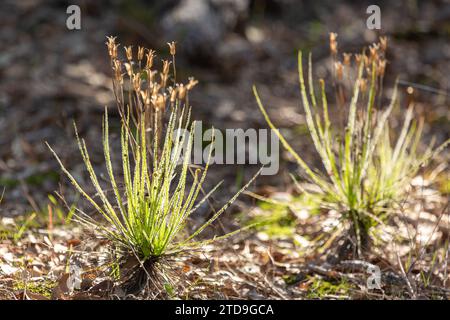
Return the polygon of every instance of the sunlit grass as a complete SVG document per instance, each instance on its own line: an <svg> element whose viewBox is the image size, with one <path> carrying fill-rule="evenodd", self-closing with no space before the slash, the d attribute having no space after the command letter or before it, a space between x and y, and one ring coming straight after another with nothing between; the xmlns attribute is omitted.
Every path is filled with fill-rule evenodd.
<svg viewBox="0 0 450 320"><path fill-rule="evenodd" d="M268 124L277 134L286 150L292 155L309 180L318 188L319 192L311 191L322 198L322 207L339 211L343 220L351 223L358 243L359 255L362 243L367 243L367 234L372 227L384 222L392 212L395 205L402 201L412 180L429 161L446 147L449 140L435 149L432 142L424 152L418 150L423 126L422 122L417 123L414 119L412 105L407 109L402 127L398 135L393 135L388 120L393 109L399 103L397 86L394 88L390 103L383 111L375 107L375 99L379 93L382 78L380 65L386 64L376 50L381 50L379 45L374 45L371 49L371 56L367 57L363 51L357 64L357 74L353 84L353 90L348 108L348 116L345 128L340 129L337 121L331 118L329 114L325 81L320 80L320 97L317 101L313 82L311 56L309 57L308 88L306 88L303 70L302 52L298 53L298 69L302 102L305 113L307 126L315 148L320 157L325 172L311 168L285 139L270 119L255 87L253 89L258 105ZM367 97L361 93L367 89L367 81L364 76L370 79ZM342 64L334 64L341 67L336 72L342 77ZM395 136L396 140L391 139Z"/></svg>
<svg viewBox="0 0 450 320"><path fill-rule="evenodd" d="M210 242L228 237L240 230L206 239L200 237L203 231L214 222L255 179L256 175L206 221L192 230L188 223L191 216L211 195L220 186L220 182L207 193L203 191L213 148L209 148L209 156L204 168L198 168L193 172L190 162L193 145L195 123L190 121L190 108L187 101L187 91L193 87L194 80L190 79L190 86L177 85L167 89L173 94L170 100L158 90L165 90L169 77L169 63L164 63L160 83L153 82L145 75L154 74L150 69L152 63L148 61L145 68L141 68L141 60L137 63L131 62L132 56L131 47L126 48L127 58L130 62L127 66L129 81L134 85L126 100L127 91L120 69L120 64L115 58L116 45L109 42L114 74L114 89L121 117L120 141L121 161L120 170L114 170L109 134L109 122L106 108L103 121L103 134L101 138L107 175L105 184L100 182L104 179L93 167L85 141L79 136L75 126L77 142L85 167L95 191L90 193L77 180L65 166L60 158L53 149L49 147L65 174L76 189L104 219L99 221L79 209L75 215L77 220L97 231L99 235L108 238L124 257L135 257L144 268L149 269L157 262L185 251L199 248ZM145 49L139 48L138 59L142 59ZM153 52L149 51L147 58L153 60ZM168 120L164 121L164 113L167 107ZM137 71L131 68L139 65Z"/></svg>

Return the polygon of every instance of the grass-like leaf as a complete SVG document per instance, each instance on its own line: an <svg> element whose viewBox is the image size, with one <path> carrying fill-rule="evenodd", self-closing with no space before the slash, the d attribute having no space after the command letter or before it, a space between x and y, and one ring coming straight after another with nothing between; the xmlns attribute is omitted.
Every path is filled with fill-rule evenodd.
<svg viewBox="0 0 450 320"><path fill-rule="evenodd" d="M187 227L189 219L196 209L210 197L220 184L207 193L200 197L207 174L213 148L209 148L209 156L204 169L191 170L190 161L193 144L195 122L190 123L190 109L188 99L188 93L197 82L191 78L187 85L178 84L168 87L170 62L165 61L161 73L152 72L153 51L148 51L146 65L141 64L144 50L140 48L138 52L138 62L131 62L131 47L125 49L129 63L125 63L131 90L123 84L126 80L122 71L123 63L117 59L117 47L114 38L109 38L107 42L114 74L113 87L121 118L120 142L121 146L121 162L120 175L114 170L110 146L108 113L106 108L104 113L102 144L109 186L102 185L96 171L93 167L85 141L80 137L75 126L76 138L85 167L95 191L91 193L76 180L53 149L48 146L64 172L76 189L105 220L100 222L78 210L77 219L88 226L93 227L103 236L107 237L127 256L134 255L145 268L157 261L189 249L198 248L212 241L222 239L238 232L242 229L211 239L200 239L200 234L218 218L230 205L254 180L259 172L226 203L205 222L194 230ZM155 74L159 74L160 81L158 83ZM167 120L165 116L165 110L169 110ZM113 190L109 194L104 190Z"/></svg>

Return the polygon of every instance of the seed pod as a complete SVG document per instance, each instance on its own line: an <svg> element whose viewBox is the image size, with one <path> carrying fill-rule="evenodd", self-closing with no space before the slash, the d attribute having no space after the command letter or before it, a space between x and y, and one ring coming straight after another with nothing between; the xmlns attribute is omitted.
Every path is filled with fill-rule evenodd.
<svg viewBox="0 0 450 320"><path fill-rule="evenodd" d="M178 86L178 97L180 100L184 100L186 96L186 89L183 84L180 84L179 88Z"/></svg>
<svg viewBox="0 0 450 320"><path fill-rule="evenodd" d="M159 84L155 83L152 89L152 98L153 96L155 97L157 96L159 91L161 87Z"/></svg>
<svg viewBox="0 0 450 320"><path fill-rule="evenodd" d="M161 82L161 87L166 87L168 79L169 71L170 66L171 62L167 60L163 60L163 66L161 74L160 72Z"/></svg>
<svg viewBox="0 0 450 320"><path fill-rule="evenodd" d="M117 57L117 46L115 42L116 37L109 36L108 35L106 44L107 46L109 55L111 58L112 59L116 59Z"/></svg>
<svg viewBox="0 0 450 320"><path fill-rule="evenodd" d="M151 102L147 91L145 90L141 90L140 92L143 102L146 106L150 105L150 101Z"/></svg>
<svg viewBox="0 0 450 320"><path fill-rule="evenodd" d="M194 86L198 84L198 81L196 80L192 77L191 78L190 76L189 81L186 87L186 88L188 91L192 89Z"/></svg>
<svg viewBox="0 0 450 320"><path fill-rule="evenodd" d="M166 101L166 95L164 94L159 94L156 99L155 104L154 104L156 109L159 110L163 110L165 109Z"/></svg>
<svg viewBox="0 0 450 320"><path fill-rule="evenodd" d="M364 62L365 67L368 68L370 64L370 62L369 57L364 54L363 56Z"/></svg>
<svg viewBox="0 0 450 320"><path fill-rule="evenodd" d="M131 79L133 75L133 69L130 63L125 63L126 70L128 75L130 78Z"/></svg>
<svg viewBox="0 0 450 320"><path fill-rule="evenodd" d="M128 61L131 61L132 59L132 46L127 46L129 47L124 47L126 55Z"/></svg>
<svg viewBox="0 0 450 320"><path fill-rule="evenodd" d="M157 74L157 71L153 71L149 70L151 71L147 71L147 73L149 77L149 82L150 84L154 82L155 75Z"/></svg>
<svg viewBox="0 0 450 320"><path fill-rule="evenodd" d="M141 87L141 79L140 74L134 74L133 77L132 81L134 90L138 92L140 91Z"/></svg>
<svg viewBox="0 0 450 320"><path fill-rule="evenodd" d="M168 75L169 71L169 69L171 62L167 60L163 60L163 64L162 73L166 75Z"/></svg>
<svg viewBox="0 0 450 320"><path fill-rule="evenodd" d="M146 48L139 46L138 48L138 52L137 57L139 62L141 62L144 56L144 49Z"/></svg>
<svg viewBox="0 0 450 320"><path fill-rule="evenodd" d="M168 92L169 90L170 98L170 102L173 103L176 101L177 93L177 88L169 87Z"/></svg>
<svg viewBox="0 0 450 320"><path fill-rule="evenodd" d="M118 49L119 45L117 44L118 45L114 45L112 55L113 58L116 59L118 55Z"/></svg>
<svg viewBox="0 0 450 320"><path fill-rule="evenodd" d="M155 56L155 51L151 50L150 49L146 55L146 69L150 70L152 68L153 64L153 60Z"/></svg>
<svg viewBox="0 0 450 320"><path fill-rule="evenodd" d="M168 75L164 74L160 74L161 80L160 84L162 88L165 88L167 84L168 79Z"/></svg>
<svg viewBox="0 0 450 320"><path fill-rule="evenodd" d="M170 49L170 53L173 57L176 53L176 42L172 41L173 42L167 43Z"/></svg>
<svg viewBox="0 0 450 320"><path fill-rule="evenodd" d="M123 83L123 79L122 68L121 62L119 60L115 59L113 62L113 66L114 76L115 80L116 80L121 84Z"/></svg>
<svg viewBox="0 0 450 320"><path fill-rule="evenodd" d="M370 53L370 62L377 61L378 59L378 49L379 45L377 44L373 44L373 45L369 47Z"/></svg>

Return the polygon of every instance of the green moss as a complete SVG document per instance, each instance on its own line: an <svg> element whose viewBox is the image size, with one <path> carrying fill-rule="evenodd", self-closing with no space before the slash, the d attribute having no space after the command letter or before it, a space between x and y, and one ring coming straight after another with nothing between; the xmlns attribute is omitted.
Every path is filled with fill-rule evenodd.
<svg viewBox="0 0 450 320"><path fill-rule="evenodd" d="M13 287L14 290L26 290L30 292L42 295L50 299L53 288L56 286L57 282L53 281L47 280L32 282L27 282L27 283L22 280L15 282L15 283Z"/></svg>
<svg viewBox="0 0 450 320"><path fill-rule="evenodd" d="M288 275L283 275L282 278L287 285L294 285L305 279L305 276L302 274L292 274Z"/></svg>
<svg viewBox="0 0 450 320"><path fill-rule="evenodd" d="M329 281L321 278L315 277L310 277L313 281L312 285L308 288L307 297L311 299L320 299L329 296L335 296L339 297L340 295L344 299L348 296L352 287L353 286L344 280L336 281Z"/></svg>
<svg viewBox="0 0 450 320"><path fill-rule="evenodd" d="M169 283L165 283L164 286L164 288L169 297L171 298L175 297L175 290L173 286Z"/></svg>

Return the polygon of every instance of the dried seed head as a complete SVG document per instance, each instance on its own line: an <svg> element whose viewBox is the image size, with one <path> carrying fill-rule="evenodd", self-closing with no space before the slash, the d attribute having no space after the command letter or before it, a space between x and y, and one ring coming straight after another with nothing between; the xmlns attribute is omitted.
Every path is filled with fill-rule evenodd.
<svg viewBox="0 0 450 320"><path fill-rule="evenodd" d="M110 36L105 37L107 38L107 40L106 45L109 47L113 47L111 46L115 45L116 37Z"/></svg>
<svg viewBox="0 0 450 320"><path fill-rule="evenodd" d="M152 97L156 97L157 96L159 91L161 87L159 84L155 83L152 89Z"/></svg>
<svg viewBox="0 0 450 320"><path fill-rule="evenodd" d="M337 33L330 32L329 34L330 42L336 41L337 35L338 37Z"/></svg>
<svg viewBox="0 0 450 320"><path fill-rule="evenodd" d="M113 72L114 84L117 85L117 80L125 91L123 84L123 77L128 77L130 89L136 93L135 100L131 103L140 102L148 108L154 108L154 110L164 110L167 106L176 103L178 99L186 101L189 91L193 89L199 82L193 78L189 78L187 84L177 84L169 87L167 82L171 81L171 64L174 63L174 59L167 60L163 60L161 68L155 68L154 63L155 51L141 46L137 47L136 53L133 53L133 46L127 46L123 47L126 58L125 62L118 59L118 45L115 37L107 37L106 43L111 60L111 64ZM176 43L172 41L168 45L173 59L176 53ZM146 76L144 81L143 73ZM145 64L142 63L145 58ZM132 54L136 54L135 58ZM126 90L128 90L128 83Z"/></svg>
<svg viewBox="0 0 450 320"><path fill-rule="evenodd" d="M117 49L118 45L115 43L116 37L109 36L108 35L106 44L107 46L109 55L111 58L112 59L116 59L117 57Z"/></svg>
<svg viewBox="0 0 450 320"><path fill-rule="evenodd" d="M377 70L377 75L383 77L385 73L386 64L386 60L385 59L381 59L378 61Z"/></svg>
<svg viewBox="0 0 450 320"><path fill-rule="evenodd" d="M167 43L170 49L170 53L173 57L176 53L176 42L172 41L173 42Z"/></svg>
<svg viewBox="0 0 450 320"><path fill-rule="evenodd" d="M125 63L125 67L128 75L130 78L131 79L133 75L133 69L130 63Z"/></svg>
<svg viewBox="0 0 450 320"><path fill-rule="evenodd" d="M147 91L145 90L141 90L140 92L143 102L146 106L150 105L150 101L151 102Z"/></svg>
<svg viewBox="0 0 450 320"><path fill-rule="evenodd" d="M176 101L177 94L178 88L169 87L168 89L170 96L170 102L173 103Z"/></svg>
<svg viewBox="0 0 450 320"><path fill-rule="evenodd" d="M139 45L138 50L137 57L139 62L141 62L144 56L144 52L145 48L140 46Z"/></svg>
<svg viewBox="0 0 450 320"><path fill-rule="evenodd" d="M160 72L161 81L161 85L162 87L166 87L167 84L170 67L171 62L167 60L163 60L163 66L161 74Z"/></svg>
<svg viewBox="0 0 450 320"><path fill-rule="evenodd" d="M124 49L125 49L126 56L129 62L130 61L132 60L132 46L128 46L127 48L125 45Z"/></svg>
<svg viewBox="0 0 450 320"><path fill-rule="evenodd" d="M114 60L113 61L113 67L114 71L119 71L120 73L122 65L122 64L120 60L116 59Z"/></svg>
<svg viewBox="0 0 450 320"><path fill-rule="evenodd" d="M338 80L342 80L343 78L343 64L339 61L337 62L335 62L334 67L335 65L335 69L336 75Z"/></svg>
<svg viewBox="0 0 450 320"><path fill-rule="evenodd" d="M344 60L344 64L345 66L349 66L351 62L351 58L352 54L350 53L343 53Z"/></svg>
<svg viewBox="0 0 450 320"><path fill-rule="evenodd" d="M118 44L114 46L113 49L112 55L113 59L117 59L118 54L118 50L119 44Z"/></svg>
<svg viewBox="0 0 450 320"><path fill-rule="evenodd" d="M364 54L363 56L364 62L365 67L369 67L370 63L369 57L368 56Z"/></svg>
<svg viewBox="0 0 450 320"><path fill-rule="evenodd" d="M158 95L154 104L155 108L158 110L164 110L166 105L166 95L164 94L158 94Z"/></svg>
<svg viewBox="0 0 450 320"><path fill-rule="evenodd" d="M140 74L134 74L132 79L133 87L135 91L139 92L141 88L141 79Z"/></svg>
<svg viewBox="0 0 450 320"><path fill-rule="evenodd" d="M117 80L121 85L123 82L122 65L120 61L121 60L116 59L114 60L113 61L113 66L114 76L115 80Z"/></svg>
<svg viewBox="0 0 450 320"><path fill-rule="evenodd" d="M155 56L155 51L151 50L149 50L146 54L146 69L151 69L153 65L153 60Z"/></svg>
<svg viewBox="0 0 450 320"><path fill-rule="evenodd" d="M171 62L167 60L163 60L163 64L162 73L166 75L168 75Z"/></svg>
<svg viewBox="0 0 450 320"><path fill-rule="evenodd" d="M370 62L377 61L378 61L379 56L378 53L379 45L377 44L373 44L373 45L369 47L370 53Z"/></svg>
<svg viewBox="0 0 450 320"><path fill-rule="evenodd" d="M148 71L147 72L149 79L149 84L152 84L154 81L155 76L157 73L157 71L146 70Z"/></svg>
<svg viewBox="0 0 450 320"><path fill-rule="evenodd" d="M385 52L387 48L387 37L385 36L383 36L379 38L380 42L380 47L383 52Z"/></svg>
<svg viewBox="0 0 450 320"><path fill-rule="evenodd" d="M190 77L189 80L188 85L187 83L186 88L188 91L192 90L193 87L198 84L198 81L196 80L192 77Z"/></svg>
<svg viewBox="0 0 450 320"><path fill-rule="evenodd" d="M162 88L165 88L167 84L168 78L168 76L164 74L160 74L161 80L160 84Z"/></svg>
<svg viewBox="0 0 450 320"><path fill-rule="evenodd" d="M178 97L180 100L184 100L186 96L186 89L184 85L182 84L180 84L178 88Z"/></svg>

